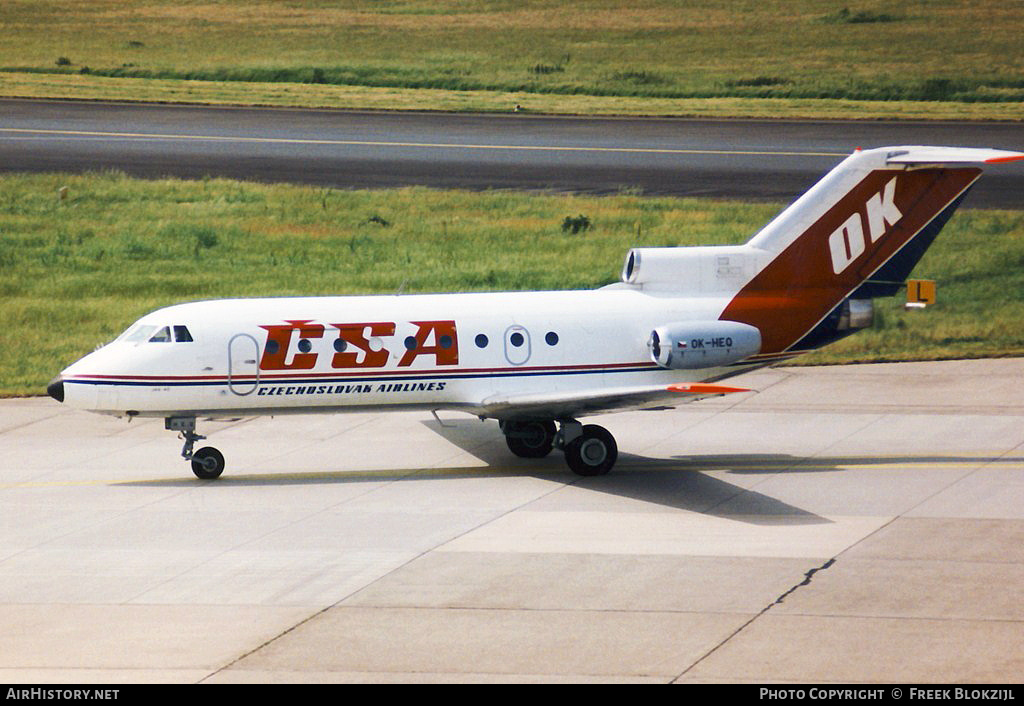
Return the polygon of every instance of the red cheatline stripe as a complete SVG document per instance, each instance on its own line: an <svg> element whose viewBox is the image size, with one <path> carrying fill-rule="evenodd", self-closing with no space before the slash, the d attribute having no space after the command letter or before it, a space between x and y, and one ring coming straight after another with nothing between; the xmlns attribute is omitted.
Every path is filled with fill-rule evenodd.
<svg viewBox="0 0 1024 706"><path fill-rule="evenodd" d="M260 372L260 380L265 381L286 381L292 379L307 379L349 377L415 376L430 377L471 374L485 374L520 373L570 371L588 371L599 372L624 368L637 367L657 368L656 363L646 362L582 365L491 368L453 368L425 370L406 369L398 370L366 370L338 369L331 372L322 372L318 373L298 371L291 373L270 373ZM126 375L85 374L73 376L67 380L84 379L150 381L205 381L228 380L226 375L192 376L140 376ZM251 379L256 375L233 375L231 379Z"/></svg>

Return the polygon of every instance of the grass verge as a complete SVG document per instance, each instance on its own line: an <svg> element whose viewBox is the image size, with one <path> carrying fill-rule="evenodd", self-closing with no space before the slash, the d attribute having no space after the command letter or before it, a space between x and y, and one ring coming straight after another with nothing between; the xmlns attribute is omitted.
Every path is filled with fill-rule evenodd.
<svg viewBox="0 0 1024 706"><path fill-rule="evenodd" d="M656 98L546 94L518 92L314 85L309 84L226 82L166 79L135 79L77 75L0 73L0 96L16 98L138 102L381 111L424 111L609 116L650 116L692 118L914 120L977 121L1020 121L1024 115L1024 103L974 103L950 101L875 101L835 99L718 97L714 98Z"/></svg>
<svg viewBox="0 0 1024 706"><path fill-rule="evenodd" d="M110 339L145 312L177 302L217 297L588 288L616 281L625 251L633 246L743 243L782 206L633 195L593 196L495 191L479 193L422 189L346 191L221 180L135 180L118 173L82 175L13 175L0 178L0 396L40 394L48 380L65 365ZM904 312L898 300L880 300L877 326L801 360L826 363L1024 354L1024 296L1024 211L963 211L956 215L917 269L939 282L939 303L925 312ZM574 234L562 224L583 215L590 226Z"/></svg>
<svg viewBox="0 0 1024 706"><path fill-rule="evenodd" d="M1022 119L1024 110L1024 49L1019 39L1024 5L999 1L851 0L843 7L826 6L816 0L735 0L731 2L656 0L583 0L571 4L555 0L405 0L384 3L304 1L145 0L129 3L101 0L61 3L54 0L8 0L0 6L0 95L345 107L456 110L508 110L517 104L538 112L786 117Z"/></svg>

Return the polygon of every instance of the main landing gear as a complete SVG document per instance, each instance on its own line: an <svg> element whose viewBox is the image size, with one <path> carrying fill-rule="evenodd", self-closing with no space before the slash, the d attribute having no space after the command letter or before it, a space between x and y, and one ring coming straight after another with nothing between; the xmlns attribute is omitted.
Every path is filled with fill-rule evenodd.
<svg viewBox="0 0 1024 706"><path fill-rule="evenodd" d="M199 478L203 480L212 480L218 478L223 472L225 465L224 457L220 451L212 447L203 447L193 453L194 442L207 438L194 432L196 421L194 417L171 417L165 419L165 429L179 432L179 438L185 439L181 454L184 459L191 462L192 471Z"/></svg>
<svg viewBox="0 0 1024 706"><path fill-rule="evenodd" d="M583 425L575 420L559 421L560 427L556 432L555 422L550 420L532 420L528 421L502 421L499 426L505 435L508 447L515 455L526 458L540 458L546 456L554 447L563 450L568 465L573 472L583 476L599 476L609 472L617 459L617 445L612 435L605 428L595 425Z"/></svg>

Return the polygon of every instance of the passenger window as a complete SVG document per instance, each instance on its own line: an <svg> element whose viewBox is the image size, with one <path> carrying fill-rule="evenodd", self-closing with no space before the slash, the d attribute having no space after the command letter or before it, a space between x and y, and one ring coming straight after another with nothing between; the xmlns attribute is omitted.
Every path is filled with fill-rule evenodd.
<svg viewBox="0 0 1024 706"><path fill-rule="evenodd" d="M193 339L187 327L179 325L173 327L174 335L174 340L177 342L193 342Z"/></svg>
<svg viewBox="0 0 1024 706"><path fill-rule="evenodd" d="M165 326L160 329L149 338L149 342L168 342L172 341L169 327Z"/></svg>

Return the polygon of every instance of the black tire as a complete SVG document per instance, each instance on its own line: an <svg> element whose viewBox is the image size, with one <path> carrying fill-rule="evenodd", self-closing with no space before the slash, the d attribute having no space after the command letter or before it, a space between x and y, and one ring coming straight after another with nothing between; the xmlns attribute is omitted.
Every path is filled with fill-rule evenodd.
<svg viewBox="0 0 1024 706"><path fill-rule="evenodd" d="M223 472L225 465L225 461L223 455L216 448L210 447L204 447L194 453L191 460L191 464L193 472L197 478L204 480L212 480L218 478Z"/></svg>
<svg viewBox="0 0 1024 706"><path fill-rule="evenodd" d="M612 435L605 428L595 425L585 425L582 429L582 435L567 444L564 451L567 464L574 473L583 476L598 476L607 474L613 466L617 458L617 445Z"/></svg>
<svg viewBox="0 0 1024 706"><path fill-rule="evenodd" d="M553 421L530 421L526 422L509 422L504 425L507 447L517 456L525 458L542 458L548 455L552 449L556 428Z"/></svg>

